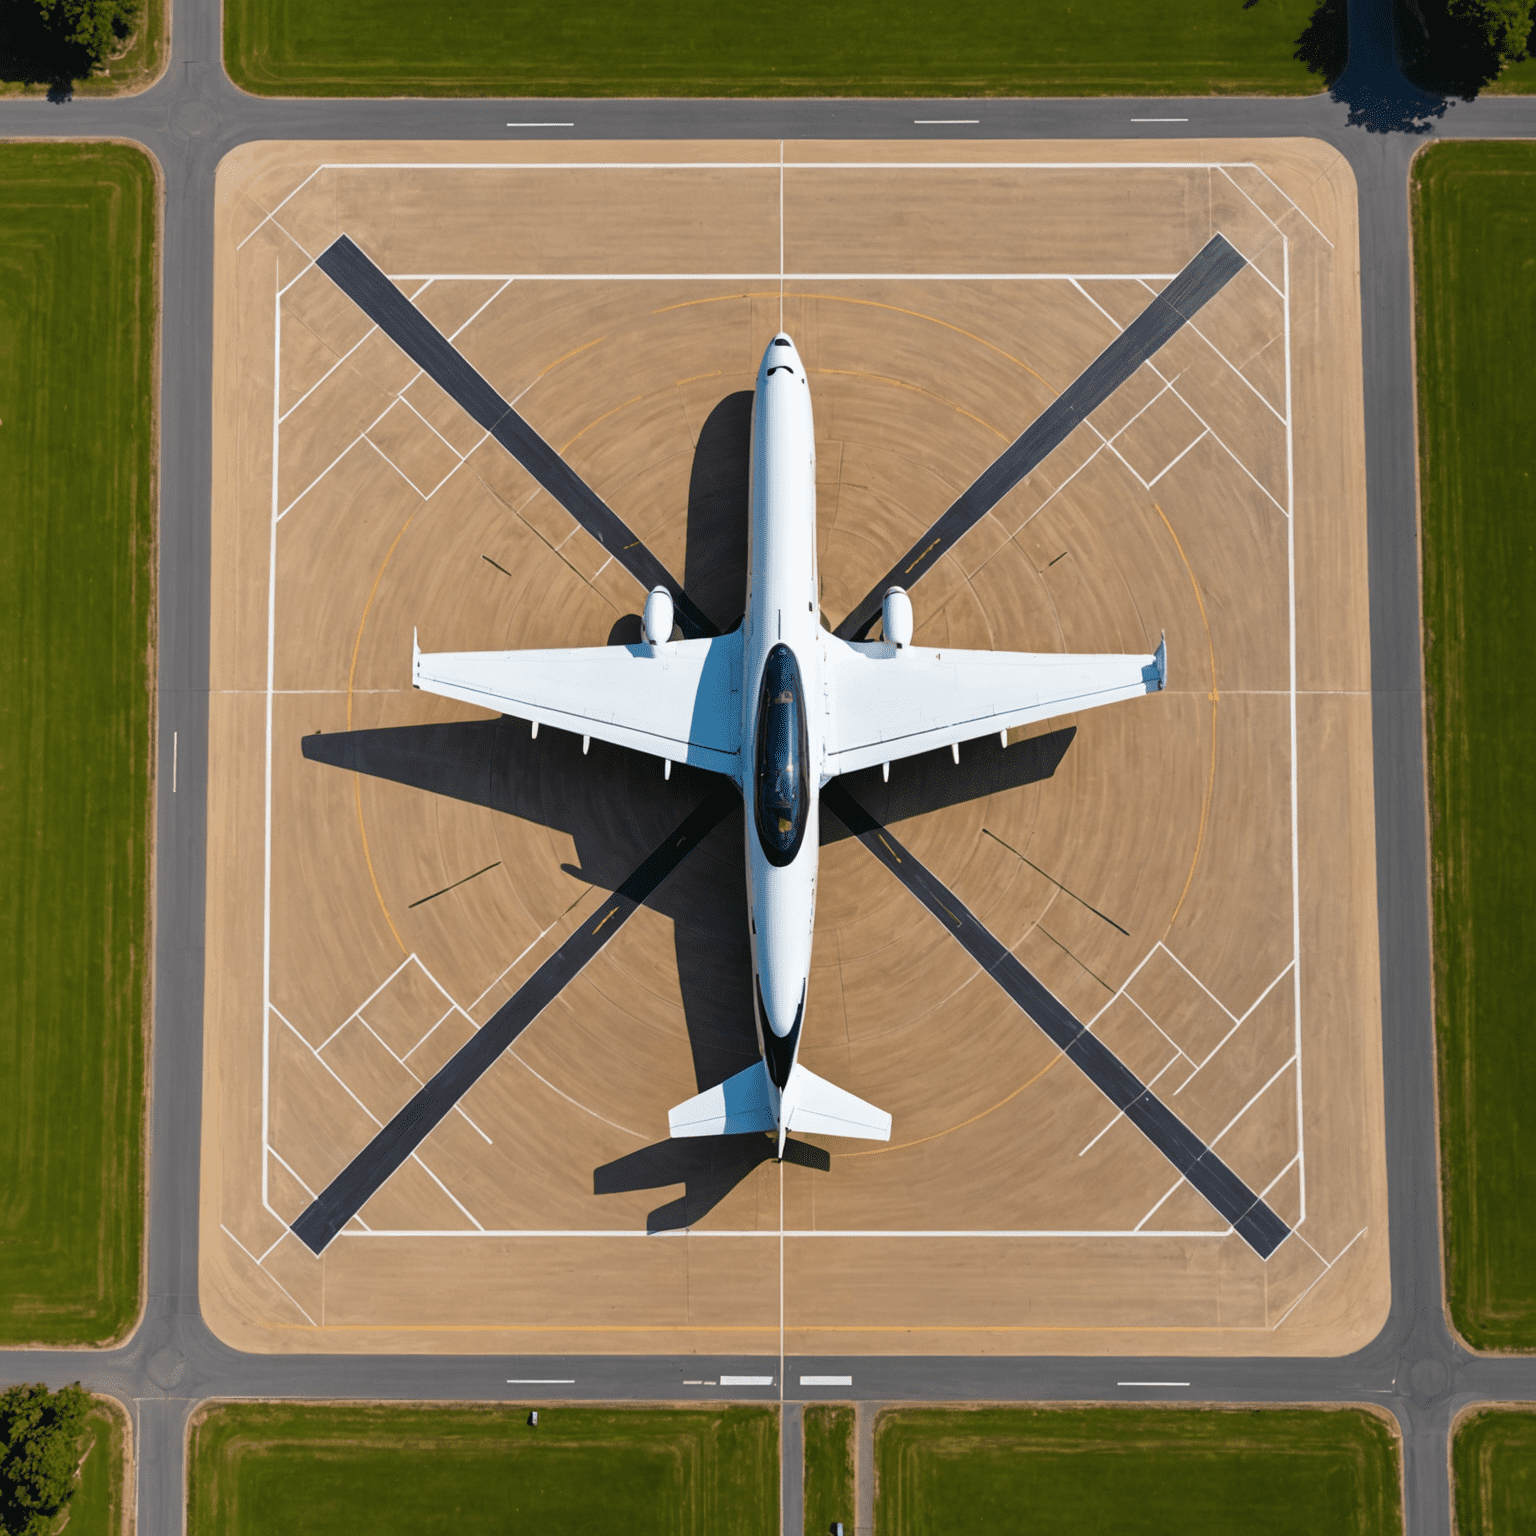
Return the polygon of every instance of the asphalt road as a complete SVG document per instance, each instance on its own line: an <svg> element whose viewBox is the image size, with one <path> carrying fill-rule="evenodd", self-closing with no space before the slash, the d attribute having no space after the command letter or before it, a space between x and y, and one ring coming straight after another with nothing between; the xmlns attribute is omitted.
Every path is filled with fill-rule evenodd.
<svg viewBox="0 0 1536 1536"><path fill-rule="evenodd" d="M496 1399L521 1395L507 1378L571 1375L573 1387L540 1387L543 1399L765 1398L794 1397L850 1397L850 1388L799 1388L799 1374L850 1374L858 1400L1170 1400L1256 1402L1376 1401L1397 1416L1404 1438L1407 1527L1412 1536L1451 1532L1447 1430L1456 1411L1480 1400L1536 1399L1536 1360L1472 1356L1453 1339L1444 1318L1439 1238L1420 655L1407 174L1412 153L1433 137L1536 137L1536 98L1446 103L1412 91L1394 66L1388 0L1350 0L1351 64L1332 94L1300 99L574 101L260 100L236 91L221 68L218 0L174 0L171 67L156 88L129 100L0 101L0 137L126 137L156 155L166 182L161 448L159 762L170 765L172 731L188 737L176 794L163 778L157 812L156 977L146 1316L128 1343L115 1351L0 1351L0 1380L80 1381L121 1398L135 1414L139 1454L138 1531L145 1536L184 1530L185 1422L198 1401L215 1396ZM275 1357L242 1354L219 1343L202 1322L197 1295L198 1183L201 1086L208 634L214 171L222 155L247 140L277 138L516 138L508 120L571 120L581 138L961 138L1317 136L1346 155L1359 181L1379 906L1392 1284L1390 1317L1379 1336L1358 1354L1336 1359L878 1358L738 1360L654 1357ZM773 1388L686 1387L683 1379L719 1381L719 1372L774 1375ZM976 116L975 127L921 128L913 119ZM1120 1388L1123 1380L1189 1382L1188 1388ZM1187 118L1140 126L1133 117Z"/></svg>

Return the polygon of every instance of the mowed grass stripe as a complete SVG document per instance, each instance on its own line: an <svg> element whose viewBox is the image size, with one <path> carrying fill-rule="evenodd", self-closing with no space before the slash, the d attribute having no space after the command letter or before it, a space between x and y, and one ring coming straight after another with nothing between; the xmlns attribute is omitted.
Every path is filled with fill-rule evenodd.
<svg viewBox="0 0 1536 1536"><path fill-rule="evenodd" d="M1402 1531L1397 1447L1391 1425L1367 1410L1092 1408L1056 1409L900 1410L882 1414L876 1426L877 1491L874 1527L885 1536L927 1536L961 1530L981 1536L1028 1531L1033 1536L1080 1536L1103 1531L1122 1536L1161 1536L1177 1531L1213 1536L1395 1536Z"/></svg>
<svg viewBox="0 0 1536 1536"><path fill-rule="evenodd" d="M1432 146L1415 161L1413 187L1425 663L1432 805L1433 927L1447 1294L1454 1326L1477 1348L1536 1348L1536 1083L1530 1021L1536 978L1536 694L1529 679L1536 620L1536 401L1529 368L1536 346L1536 144L1470 142Z"/></svg>
<svg viewBox="0 0 1536 1536"><path fill-rule="evenodd" d="M225 65L235 82L251 92L280 95L752 96L757 95L1120 95L1313 92L1323 84L1295 55L1316 0L1186 0L1174 7L1119 0L1084 6L1069 0L976 0L962 7L936 7L923 0L786 0L770 6L715 0L675 0L669 5L636 5L624 0L458 0L422 28L419 7L408 0L227 0L224 10Z"/></svg>
<svg viewBox="0 0 1536 1536"><path fill-rule="evenodd" d="M835 1521L841 1521L850 1533L855 1524L855 1410L851 1405L811 1404L803 1409L804 1448L803 1503L805 1536L826 1536Z"/></svg>
<svg viewBox="0 0 1536 1536"><path fill-rule="evenodd" d="M1536 1411L1529 1407L1487 1410L1473 1414L1456 1426L1452 1447L1455 1524L1456 1536L1504 1536L1508 1533L1536 1530Z"/></svg>
<svg viewBox="0 0 1536 1536"><path fill-rule="evenodd" d="M0 1028L0 1343L97 1344L125 1335L138 1313L141 1281L152 742L154 577L155 179L148 157L127 145L10 145L0 146L0 481L5 490L0 545L5 640L0 646L0 741L4 742L0 834L7 902Z"/></svg>
<svg viewBox="0 0 1536 1536"><path fill-rule="evenodd" d="M67 1527L70 1536L123 1536L126 1483L127 1418L123 1409L113 1400L97 1398L87 1418L87 1437L78 1484L68 1503Z"/></svg>
<svg viewBox="0 0 1536 1536"><path fill-rule="evenodd" d="M538 1428L526 1426L527 1407L238 1403L212 1406L193 1423L189 1460L188 1536L259 1536L368 1531L369 1536L462 1536L519 1531L559 1536L605 1531L642 1536L775 1536L778 1531L778 1409L731 1407L680 1410L544 1407Z"/></svg>

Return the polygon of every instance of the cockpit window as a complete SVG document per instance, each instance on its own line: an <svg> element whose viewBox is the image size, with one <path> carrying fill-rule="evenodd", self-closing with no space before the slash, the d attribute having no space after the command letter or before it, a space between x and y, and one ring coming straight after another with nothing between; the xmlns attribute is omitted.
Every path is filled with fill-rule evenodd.
<svg viewBox="0 0 1536 1536"><path fill-rule="evenodd" d="M809 792L804 779L808 766L807 722L800 675L793 652L783 643L772 648L765 664L757 715L755 773L755 816L760 842L771 864L782 867L792 862L801 846L807 820Z"/></svg>

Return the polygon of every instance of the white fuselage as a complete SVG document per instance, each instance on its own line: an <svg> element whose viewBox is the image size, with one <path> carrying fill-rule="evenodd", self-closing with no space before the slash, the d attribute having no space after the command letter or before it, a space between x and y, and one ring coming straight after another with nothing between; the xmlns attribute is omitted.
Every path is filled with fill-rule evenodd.
<svg viewBox="0 0 1536 1536"><path fill-rule="evenodd" d="M743 628L741 768L745 815L745 846L756 1022L771 1081L781 1095L798 1052L810 968L819 848L819 792L822 780L825 705L822 675L823 641L818 608L814 433L810 394L803 364L788 337L780 334L767 347L756 380L750 456L748 593ZM780 1137L789 1106L779 1104Z"/></svg>

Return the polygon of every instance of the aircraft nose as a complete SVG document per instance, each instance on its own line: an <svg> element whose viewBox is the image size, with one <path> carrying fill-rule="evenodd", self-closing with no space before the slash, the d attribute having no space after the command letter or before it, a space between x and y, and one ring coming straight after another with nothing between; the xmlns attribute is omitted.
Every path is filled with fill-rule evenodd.
<svg viewBox="0 0 1536 1536"><path fill-rule="evenodd" d="M765 378L780 367L788 367L797 377L803 373L802 364L792 340L787 333L780 332L771 341L765 351L762 367Z"/></svg>

